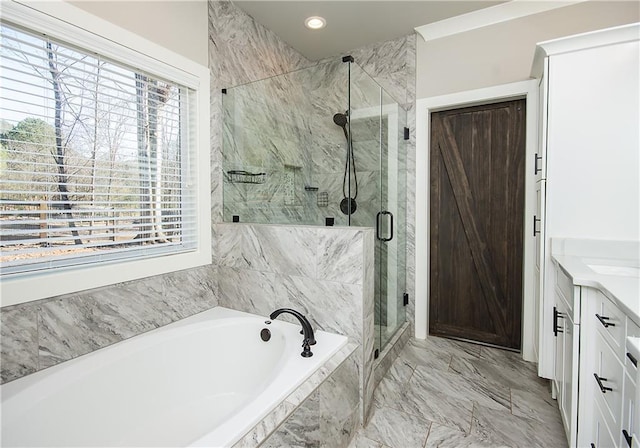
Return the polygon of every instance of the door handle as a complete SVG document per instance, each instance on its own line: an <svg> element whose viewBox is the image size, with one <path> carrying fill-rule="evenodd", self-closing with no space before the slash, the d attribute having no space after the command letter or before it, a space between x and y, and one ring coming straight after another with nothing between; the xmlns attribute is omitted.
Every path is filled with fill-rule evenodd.
<svg viewBox="0 0 640 448"><path fill-rule="evenodd" d="M376 235L377 239L384 242L388 242L392 240L394 236L394 218L392 213L388 211L379 211L376 216ZM384 215L390 216L390 238L385 238L381 237L380 232L380 217Z"/></svg>
<svg viewBox="0 0 640 448"><path fill-rule="evenodd" d="M607 378L601 377L599 377L597 373L594 373L594 376L602 393L604 394L608 391L613 391L613 389L609 387L607 387L603 385L603 380L604 382L608 381Z"/></svg>
<svg viewBox="0 0 640 448"><path fill-rule="evenodd" d="M533 235L534 237L538 235L536 234L540 234L540 230L537 230L537 223L541 222L541 219L537 218L537 217L535 214L533 217Z"/></svg>

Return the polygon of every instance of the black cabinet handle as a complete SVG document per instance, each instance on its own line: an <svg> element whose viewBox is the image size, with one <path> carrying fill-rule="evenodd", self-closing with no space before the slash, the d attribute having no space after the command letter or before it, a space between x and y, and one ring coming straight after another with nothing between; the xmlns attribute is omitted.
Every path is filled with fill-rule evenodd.
<svg viewBox="0 0 640 448"><path fill-rule="evenodd" d="M607 328L611 326L615 326L615 324L606 321L610 320L610 318L608 317L602 316L596 313L595 315L596 317L605 328Z"/></svg>
<svg viewBox="0 0 640 448"><path fill-rule="evenodd" d="M592 448L596 448L596 445L593 443L591 443L590 446Z"/></svg>
<svg viewBox="0 0 640 448"><path fill-rule="evenodd" d="M607 392L608 391L613 391L613 389L609 387L604 386L602 382L605 381L605 382L608 381L607 379L603 377L599 377L595 372L594 375L600 389L603 394Z"/></svg>
<svg viewBox="0 0 640 448"><path fill-rule="evenodd" d="M627 358L631 361L634 366L637 367L637 360L631 353L627 352L626 354Z"/></svg>
<svg viewBox="0 0 640 448"><path fill-rule="evenodd" d="M559 333L563 333L563 331L558 325L558 319L560 318L564 318L564 317L561 312L557 311L557 307L554 307L553 310L554 315L553 316L553 328L554 336L557 337Z"/></svg>
<svg viewBox="0 0 640 448"><path fill-rule="evenodd" d="M534 167L534 175L535 175L539 174L537 173L543 170L542 169L538 167L538 161L541 160L542 160L542 156L538 155L538 153L535 154Z"/></svg>
<svg viewBox="0 0 640 448"><path fill-rule="evenodd" d="M627 431L623 429L622 432L626 442L630 448L632 445L632 438Z"/></svg>
<svg viewBox="0 0 640 448"><path fill-rule="evenodd" d="M533 234L534 238L537 234L540 234L540 230L537 229L537 223L538 223L542 220L536 217L538 216L534 215L533 218Z"/></svg>

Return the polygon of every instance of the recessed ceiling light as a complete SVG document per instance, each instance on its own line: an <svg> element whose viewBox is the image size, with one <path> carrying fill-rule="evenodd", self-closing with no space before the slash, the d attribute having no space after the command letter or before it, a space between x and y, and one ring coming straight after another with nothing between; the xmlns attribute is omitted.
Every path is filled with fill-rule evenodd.
<svg viewBox="0 0 640 448"><path fill-rule="evenodd" d="M307 28L315 30L315 29L319 29L324 28L326 24L326 20L322 17L317 16L313 16L306 19L305 20L305 25Z"/></svg>

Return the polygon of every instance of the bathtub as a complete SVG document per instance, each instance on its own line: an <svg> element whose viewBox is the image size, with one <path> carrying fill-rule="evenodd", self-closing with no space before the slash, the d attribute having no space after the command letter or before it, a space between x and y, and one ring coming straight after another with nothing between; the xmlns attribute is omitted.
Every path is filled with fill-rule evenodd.
<svg viewBox="0 0 640 448"><path fill-rule="evenodd" d="M2 402L2 446L198 446L221 447L231 446L261 420L347 342L347 337L316 331L317 344L312 347L313 357L302 358L300 326L277 320L268 325L263 317L218 307L14 381L1 386ZM261 339L260 331L269 327L272 337L267 343Z"/></svg>

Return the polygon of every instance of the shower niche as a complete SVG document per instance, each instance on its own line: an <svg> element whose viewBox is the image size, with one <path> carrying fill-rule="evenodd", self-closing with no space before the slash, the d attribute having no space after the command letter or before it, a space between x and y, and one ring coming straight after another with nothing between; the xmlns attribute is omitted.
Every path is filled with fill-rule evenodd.
<svg viewBox="0 0 640 448"><path fill-rule="evenodd" d="M381 349L405 320L403 297L405 291L406 169L406 142L403 137L407 111L371 78L352 58L347 57L297 71L226 89L223 94L223 221L231 222L234 215L240 216L240 222L323 226L329 222L336 226L372 227L376 229L375 266L375 302L376 348ZM234 173L245 173L247 182L236 181Z"/></svg>

